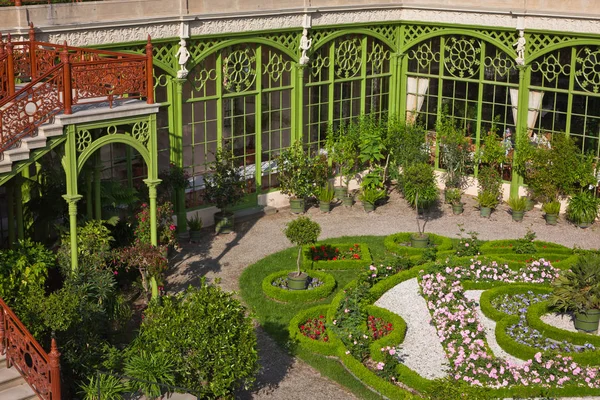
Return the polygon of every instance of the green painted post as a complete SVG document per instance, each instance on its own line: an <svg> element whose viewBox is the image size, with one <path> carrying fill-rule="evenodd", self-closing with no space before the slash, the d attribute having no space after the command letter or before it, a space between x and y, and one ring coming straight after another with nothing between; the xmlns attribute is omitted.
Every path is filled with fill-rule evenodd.
<svg viewBox="0 0 600 400"><path fill-rule="evenodd" d="M162 181L158 179L149 179L151 178L143 180L147 185L149 189L150 222L151 234L151 243L154 247L158 245L157 227L157 201L156 203L157 194L156 187ZM150 281L151 287L152 298L154 299L158 298L158 287L157 282L155 277L151 277Z"/></svg>
<svg viewBox="0 0 600 400"><path fill-rule="evenodd" d="M294 125L295 129L291 136L293 142L297 140L302 140L304 136L304 120L303 113L304 107L303 100L304 100L303 96L304 90L303 91L304 79L305 65L297 64L295 69L296 73L296 80L295 80L297 89L295 90L296 108L296 112L292 114L295 115L296 121Z"/></svg>
<svg viewBox="0 0 600 400"><path fill-rule="evenodd" d="M94 200L95 220L101 220L102 218L101 190L101 179L102 165L100 156L99 152L93 155L94 159Z"/></svg>
<svg viewBox="0 0 600 400"><path fill-rule="evenodd" d="M13 248L16 241L15 222L15 214L14 209L15 195L14 197L15 189L15 177L8 182L7 188L7 200L8 214L7 212L8 227L9 247Z"/></svg>
<svg viewBox="0 0 600 400"><path fill-rule="evenodd" d="M396 85L395 85L397 92L396 98L398 99L398 104L396 108L400 121L406 122L406 110L407 96L406 89L407 85L406 82L407 76L408 64L405 60L405 53L398 53L395 55L396 65L396 69L394 73L397 77Z"/></svg>
<svg viewBox="0 0 600 400"><path fill-rule="evenodd" d="M262 190L262 174L261 163L262 135L260 134L262 131L262 120L261 116L262 106L262 98L261 94L262 84L262 46L258 46L256 50L256 63L257 67L256 82L257 94L254 95L256 105L254 115L255 127L254 132L255 154L255 186L257 196ZM256 200L255 205L259 202Z"/></svg>
<svg viewBox="0 0 600 400"><path fill-rule="evenodd" d="M78 256L77 233L77 202L84 196L80 195L69 195L63 195L63 197L68 204L69 222L70 241L71 257L71 264L73 272L77 271L78 267Z"/></svg>
<svg viewBox="0 0 600 400"><path fill-rule="evenodd" d="M518 141L522 135L529 135L527 123L529 103L529 87L531 70L529 66L518 66L519 72L519 87L518 104L516 128L516 140ZM510 191L510 196L518 196L519 188L523 183L523 178L519 174L515 173L513 169ZM517 157L518 148L515 148L513 154L513 159Z"/></svg>
<svg viewBox="0 0 600 400"><path fill-rule="evenodd" d="M78 267L77 225L77 201L83 197L78 194L77 177L77 154L76 149L75 126L70 124L67 129L65 148L62 164L65 170L66 178L66 194L62 196L68 204L69 208L70 245L71 249L71 266L73 272L77 271Z"/></svg>
<svg viewBox="0 0 600 400"><path fill-rule="evenodd" d="M363 37L361 41L361 65L363 66L360 70L361 77L360 82L360 109L363 113L368 114L373 110L366 110L367 84L367 78L366 80L367 72L367 68L365 67L367 64L367 52L368 54L367 45L367 38ZM352 115L353 119L358 116ZM330 99L331 102L334 99Z"/></svg>
<svg viewBox="0 0 600 400"><path fill-rule="evenodd" d="M86 193L86 214L88 219L93 219L93 172L91 168L86 168L85 171Z"/></svg>
<svg viewBox="0 0 600 400"><path fill-rule="evenodd" d="M172 138L176 139L171 143L176 145L171 147L170 161L175 165L181 168L184 168L182 155L183 131L183 85L186 79L171 79L174 87L172 107L173 117L173 133ZM185 189L178 189L173 200L175 204L175 210L177 218L177 233L181 235L187 232L187 216L185 202Z"/></svg>

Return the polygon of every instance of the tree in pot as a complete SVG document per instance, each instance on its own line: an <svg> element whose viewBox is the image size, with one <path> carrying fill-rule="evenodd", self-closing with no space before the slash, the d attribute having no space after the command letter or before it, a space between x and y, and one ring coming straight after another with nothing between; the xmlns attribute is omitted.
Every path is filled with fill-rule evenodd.
<svg viewBox="0 0 600 400"><path fill-rule="evenodd" d="M555 200L544 203L542 206L542 210L545 214L546 223L549 225L556 225L558 220L558 216L560 212L561 205L559 201Z"/></svg>
<svg viewBox="0 0 600 400"><path fill-rule="evenodd" d="M508 200L508 204L511 209L512 220L518 222L522 221L525 211L527 207L528 199L527 197L511 196Z"/></svg>
<svg viewBox="0 0 600 400"><path fill-rule="evenodd" d="M589 226L594 222L598 215L598 208L600 203L599 199L594 196L592 192L588 191L584 191L575 195L574 195L569 199L566 211L566 215L569 220L581 228L585 228Z"/></svg>
<svg viewBox="0 0 600 400"><path fill-rule="evenodd" d="M324 186L327 182L327 174L325 168L324 158L319 156L311 158L309 151L305 151L304 147L300 141L296 141L291 147L283 151L278 158L277 165L279 176L279 187L282 194L286 194L290 196L291 213L303 213L305 209L305 199L313 194L316 188Z"/></svg>
<svg viewBox="0 0 600 400"><path fill-rule="evenodd" d="M341 187L335 187L336 195L334 196L340 200L347 196L349 183L356 171L360 152L360 123L353 121L346 125L341 125L337 131L332 129L332 127L328 130L326 146L328 156L337 167L340 178Z"/></svg>
<svg viewBox="0 0 600 400"><path fill-rule="evenodd" d="M232 232L234 224L234 216L230 208L240 202L244 195L245 182L241 174L240 169L235 167L233 161L233 152L220 149L215 153L215 159L210 165L212 173L205 178L205 190L204 197L206 202L214 204L220 211L215 214L215 233L228 233Z"/></svg>
<svg viewBox="0 0 600 400"><path fill-rule="evenodd" d="M499 201L496 193L489 191L480 191L476 199L480 209L480 216L485 217L489 217L493 209L498 205Z"/></svg>
<svg viewBox="0 0 600 400"><path fill-rule="evenodd" d="M434 173L432 166L423 162L422 164L415 164L407 167L403 174L403 189L404 197L411 206L415 208L418 233L411 235L411 245L414 247L426 247L429 241L428 236L421 227L420 220L419 209L423 210L432 206L438 200L438 190Z"/></svg>
<svg viewBox="0 0 600 400"><path fill-rule="evenodd" d="M329 212L331 208L331 203L335 195L333 187L329 183L319 189L317 193L317 197L319 201L319 207L322 212Z"/></svg>
<svg viewBox="0 0 600 400"><path fill-rule="evenodd" d="M297 271L288 274L288 288L292 290L301 290L306 289L308 275L300 270L303 246L315 243L320 235L321 231L320 225L316 222L307 217L301 216L287 224L284 233L290 242L298 246L297 265Z"/></svg>
<svg viewBox="0 0 600 400"><path fill-rule="evenodd" d="M592 332L597 330L600 319L600 255L596 254L587 254L581 256L576 263L570 270L563 271L559 277L552 284L554 290L550 299L550 305L560 312L573 312L575 315L575 328L588 332Z"/></svg>
<svg viewBox="0 0 600 400"><path fill-rule="evenodd" d="M444 115L436 126L436 131L440 138L440 160L445 171L443 178L445 184L446 192L450 189L464 189L467 184L467 172L473 168L473 159L471 151L471 139L467 137L462 129L458 128L454 119ZM450 203L446 195L445 201Z"/></svg>

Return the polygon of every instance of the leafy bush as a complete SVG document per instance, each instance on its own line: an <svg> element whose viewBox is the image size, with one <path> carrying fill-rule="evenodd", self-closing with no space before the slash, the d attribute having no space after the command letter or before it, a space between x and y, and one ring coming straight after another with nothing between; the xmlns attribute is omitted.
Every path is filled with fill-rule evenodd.
<svg viewBox="0 0 600 400"><path fill-rule="evenodd" d="M298 246L297 267L297 272L300 276L300 268L302 252L302 246L315 243L321 232L321 226L307 217L302 216L288 223L284 231L285 236L287 237L289 241Z"/></svg>
<svg viewBox="0 0 600 400"><path fill-rule="evenodd" d="M103 221L91 220L82 225L77 227L77 246L78 268L87 270L102 269L106 268L108 263L112 258L111 247L113 240L109 230L105 225ZM64 276L72 274L70 233L66 232L61 236L61 244L57 253L58 261L61 271Z"/></svg>
<svg viewBox="0 0 600 400"><path fill-rule="evenodd" d="M249 386L254 381L258 366L257 361L256 339L251 318L246 315L246 310L230 293L226 293L217 286L209 285L203 280L199 288L189 288L178 295L161 297L161 302L152 302L146 312L135 347L150 353L165 353L175 362L175 386L187 388L198 393L199 397L206 398L230 397L240 385Z"/></svg>
<svg viewBox="0 0 600 400"><path fill-rule="evenodd" d="M215 154L215 159L210 166L212 173L207 176L205 180L205 192L204 196L207 202L214 204L223 212L227 212L229 208L235 205L241 201L244 195L245 180L239 168L235 167L233 159L233 153L230 151L224 151L220 149Z"/></svg>
<svg viewBox="0 0 600 400"><path fill-rule="evenodd" d="M140 392L147 398L158 398L165 393L160 385L174 385L175 380L174 375L174 370L175 364L168 353L150 353L145 351L134 354L127 360L124 371L127 376L135 379L129 382L133 389Z"/></svg>
<svg viewBox="0 0 600 400"><path fill-rule="evenodd" d="M166 202L157 206L156 216L157 224L157 238L158 244L168 246L177 246L177 241L175 235L175 231L176 227L173 223L172 217L173 215L173 207L170 202ZM140 211L136 214L137 222L137 226L134 233L136 239L136 243L144 243L151 244L151 238L150 211L148 203L142 203Z"/></svg>
<svg viewBox="0 0 600 400"><path fill-rule="evenodd" d="M438 197L438 192L435 175L432 167L428 164L415 164L410 166L404 171L403 180L403 193L405 198L411 207L421 209L427 208L434 204Z"/></svg>
<svg viewBox="0 0 600 400"><path fill-rule="evenodd" d="M83 400L119 400L123 399L123 395L127 390L127 386L118 377L104 374L97 375L99 376L94 375L90 376L88 382L80 385L81 390L80 392L83 396ZM100 398L98 395L100 393Z"/></svg>

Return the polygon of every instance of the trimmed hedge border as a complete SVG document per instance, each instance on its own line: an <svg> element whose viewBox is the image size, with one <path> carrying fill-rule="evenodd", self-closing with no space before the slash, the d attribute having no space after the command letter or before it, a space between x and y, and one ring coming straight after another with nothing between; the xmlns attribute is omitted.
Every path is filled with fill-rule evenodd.
<svg viewBox="0 0 600 400"><path fill-rule="evenodd" d="M316 288L309 290L286 290L273 286L272 283L276 278L285 277L291 272L296 272L293 270L286 270L273 273L264 278L262 282L262 289L264 294L269 298L284 302L313 302L325 298L330 295L336 286L335 278L330 274L318 271L305 271L308 275L322 280L324 284Z"/></svg>
<svg viewBox="0 0 600 400"><path fill-rule="evenodd" d="M298 327L309 319L318 317L321 315L327 315L329 305L320 305L302 311L292 318L288 327L289 331L290 339L295 340L301 345L311 352L332 356L337 355L338 353L338 347L343 345L340 339L336 336L334 332L328 329L327 333L329 340L326 342L311 339L303 335Z"/></svg>
<svg viewBox="0 0 600 400"><path fill-rule="evenodd" d="M512 252L513 248L517 245L519 239L511 239L507 240L494 240L483 243L480 247L481 252L485 254L505 254L508 250ZM570 255L573 254L573 250L565 246L550 242L540 241L533 241L534 245L536 249L536 253L526 254L522 254L531 256L532 254L536 256L539 254L551 253L560 254L566 254Z"/></svg>
<svg viewBox="0 0 600 400"><path fill-rule="evenodd" d="M548 302L541 302L530 306L526 315L528 324L532 327L540 331L544 335L552 339L560 341L565 340L578 345L582 345L589 342L600 349L600 336L577 332L573 332L555 327L545 323L541 320L541 316L551 312ZM600 364L600 354L597 360L597 364Z"/></svg>
<svg viewBox="0 0 600 400"><path fill-rule="evenodd" d="M365 309L367 315L371 315L377 318L381 318L386 321L392 324L393 330L387 335L379 339L372 342L369 347L370 349L371 358L376 361L383 361L383 356L381 350L381 348L388 346L392 346L394 347L402 343L405 338L407 327L406 323L402 317L385 309L372 305L368 305Z"/></svg>
<svg viewBox="0 0 600 400"><path fill-rule="evenodd" d="M317 269L322 270L337 270L360 269L372 264L373 262L368 245L364 243L358 243L360 247L361 259L357 260L341 260L319 261L314 261L309 258L310 249L313 245L304 246L302 252L303 256L302 265L313 270ZM341 248L352 247L355 243L330 244L328 243L323 245ZM313 246L319 246L322 244L316 244Z"/></svg>
<svg viewBox="0 0 600 400"><path fill-rule="evenodd" d="M386 236L384 240L384 245L387 250L396 254L411 256L420 255L427 249L421 248L413 248L409 246L402 246L397 243L410 242L410 238L413 233L406 233L402 232ZM452 239L442 236L430 233L428 233L430 239L430 243L433 243L436 247L438 251L445 251L452 250L453 246Z"/></svg>
<svg viewBox="0 0 600 400"><path fill-rule="evenodd" d="M491 303L492 300L503 295L510 295L524 293L531 291L536 294L545 294L553 292L550 287L546 286L530 284L505 284L504 285L487 290L482 293L480 301L480 306L482 311L485 316L495 321L499 321L508 317L513 317L512 315L504 313L496 309Z"/></svg>

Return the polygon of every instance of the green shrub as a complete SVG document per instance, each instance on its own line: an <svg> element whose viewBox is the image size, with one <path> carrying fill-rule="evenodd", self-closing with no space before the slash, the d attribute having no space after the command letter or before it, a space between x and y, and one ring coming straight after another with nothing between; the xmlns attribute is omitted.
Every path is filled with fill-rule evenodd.
<svg viewBox="0 0 600 400"><path fill-rule="evenodd" d="M313 289L307 290L286 290L272 285L272 282L279 278L285 278L290 273L295 271L279 271L269 275L263 279L262 288L266 296L279 301L288 302L310 302L325 298L332 292L336 285L335 278L331 275L323 272L315 271L307 271L309 277L314 277L324 282L323 285Z"/></svg>
<svg viewBox="0 0 600 400"><path fill-rule="evenodd" d="M140 391L146 398L153 399L158 398L167 392L161 385L174 385L175 380L174 375L175 362L171 358L170 354L161 352L153 353L147 352L143 350L132 354L126 363L124 371L127 376L135 379L129 382L131 387L136 391Z"/></svg>
<svg viewBox="0 0 600 400"><path fill-rule="evenodd" d="M190 389L202 397L228 397L242 385L247 386L253 383L258 366L257 361L256 339L251 318L246 315L246 310L230 293L226 293L217 286L209 285L203 280L199 288L189 288L178 295L161 297L161 302L152 302L147 310L136 344L139 349L154 353L166 353L175 363L175 385Z"/></svg>
<svg viewBox="0 0 600 400"><path fill-rule="evenodd" d="M80 385L80 393L83 397L83 400L119 400L123 399L123 394L127 392L128 389L126 384L122 382L122 380L116 376L104 374L95 374L90 376L88 382ZM99 392L101 396L97 396Z"/></svg>

